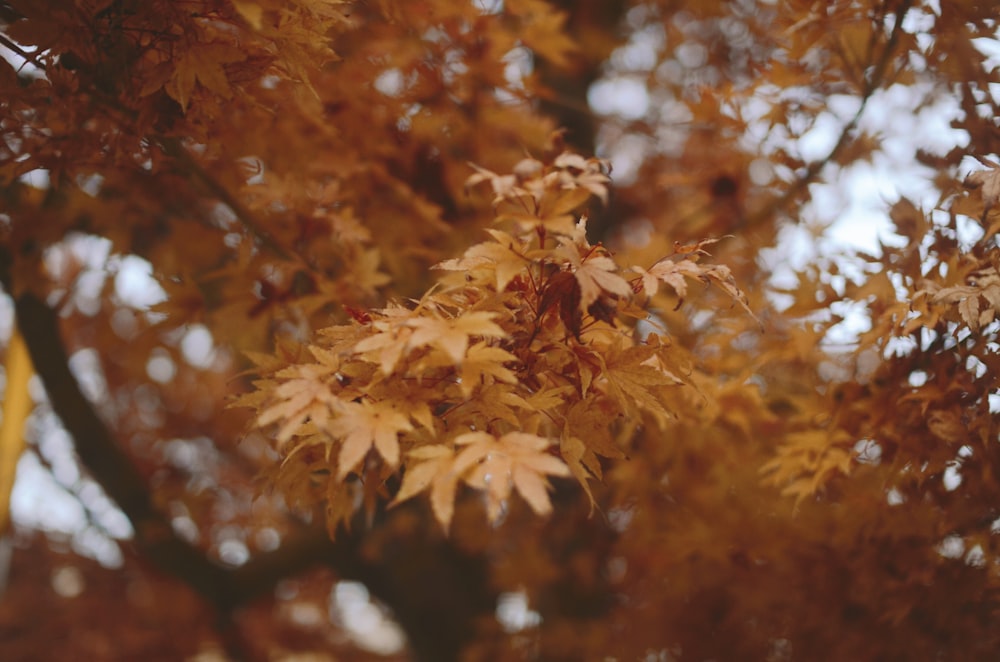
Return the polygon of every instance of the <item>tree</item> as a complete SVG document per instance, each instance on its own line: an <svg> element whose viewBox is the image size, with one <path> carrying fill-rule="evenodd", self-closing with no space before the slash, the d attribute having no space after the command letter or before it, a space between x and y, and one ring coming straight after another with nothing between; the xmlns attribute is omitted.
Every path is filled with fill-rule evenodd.
<svg viewBox="0 0 1000 662"><path fill-rule="evenodd" d="M64 481L99 527L91 486L97 484L131 522L120 571L106 570L22 530L0 613L5 658L85 652L94 659L174 659L221 650L232 659L267 659L309 652L369 660L337 605L338 590L361 584L406 635L404 657L417 660L988 659L997 649L998 368L1000 137L997 132L996 7L966 0L833 2L339 2L334 0L2 1L0 279L48 403L35 406L33 453L65 476L42 448L50 412L59 417L88 476ZM829 248L821 187L889 158L921 165L926 200L893 196L882 216L889 229L869 253ZM9 348L2 450L16 454L27 378L14 339ZM886 127L929 117L924 108L952 114L953 145L913 135L900 143L878 135ZM612 85L633 91L634 104L601 114L597 91ZM150 308L128 287L146 264L161 291ZM822 248L785 261L794 235Z"/></svg>

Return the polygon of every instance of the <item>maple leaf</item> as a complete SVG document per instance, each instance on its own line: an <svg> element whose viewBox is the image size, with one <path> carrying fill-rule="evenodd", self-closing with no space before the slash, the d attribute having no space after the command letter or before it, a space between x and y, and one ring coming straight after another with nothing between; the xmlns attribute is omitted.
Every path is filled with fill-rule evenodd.
<svg viewBox="0 0 1000 662"><path fill-rule="evenodd" d="M388 465L394 467L399 463L398 433L414 430L406 415L385 404L363 401L356 402L338 403L337 415L325 429L340 442L341 446L338 458L338 479L343 480L361 461L373 446Z"/></svg>
<svg viewBox="0 0 1000 662"><path fill-rule="evenodd" d="M531 178L540 174L544 168L544 164L536 159L528 157L523 159L513 166L512 171L516 177L522 180Z"/></svg>
<svg viewBox="0 0 1000 662"><path fill-rule="evenodd" d="M658 293L660 281L667 284L676 292L678 299L677 309L682 304L687 295L687 283L686 278L701 279L702 275L702 268L695 262L685 259L674 259L669 257L662 259L646 270L638 266L631 267L632 270L640 274L642 278L644 292L648 297Z"/></svg>
<svg viewBox="0 0 1000 662"><path fill-rule="evenodd" d="M749 302L745 293L736 286L734 278L730 269L724 265L714 264L712 265L705 265L702 271L703 277L720 289L736 303L740 305L749 316L756 321L758 325L762 326L760 321L749 306Z"/></svg>
<svg viewBox="0 0 1000 662"><path fill-rule="evenodd" d="M610 170L610 165L607 161L594 158L586 159L579 155L566 152L555 159L553 166L563 169L558 179L563 188L584 190L600 199L602 203L607 204L608 196L608 184L610 179L605 172Z"/></svg>
<svg viewBox="0 0 1000 662"><path fill-rule="evenodd" d="M967 188L974 189L982 188L982 197L984 205L984 215L1000 201L1000 164L981 157L976 158L989 169L971 173L964 179L964 184Z"/></svg>
<svg viewBox="0 0 1000 662"><path fill-rule="evenodd" d="M488 311L465 312L455 319L446 319L425 317L408 320L406 324L414 330L407 343L410 349L428 345L436 347L444 352L458 366L465 357L471 337L485 337L502 338L506 336L506 332L492 320L499 314Z"/></svg>
<svg viewBox="0 0 1000 662"><path fill-rule="evenodd" d="M502 365L506 362L517 362L517 357L506 350L496 347L489 346L483 341L469 348L468 352L460 367L461 389L463 396L468 397L476 387L488 377L505 383L514 384L518 381L515 374Z"/></svg>
<svg viewBox="0 0 1000 662"><path fill-rule="evenodd" d="M408 464L399 490L392 505L396 505L413 497L430 487L430 500L434 516L446 531L449 529L454 511L454 505L459 476L455 469L455 453L453 449L444 445L437 444L414 449L408 453L408 458L419 461L417 464Z"/></svg>
<svg viewBox="0 0 1000 662"><path fill-rule="evenodd" d="M589 162L584 156L570 152L563 152L554 160L553 165L558 168L567 169L574 169L582 171L588 170Z"/></svg>
<svg viewBox="0 0 1000 662"><path fill-rule="evenodd" d="M563 385L561 386L551 387L540 390L530 395L526 400L530 408L540 411L553 410L564 404L567 400L567 396L575 391L574 387L570 385Z"/></svg>
<svg viewBox="0 0 1000 662"><path fill-rule="evenodd" d="M379 365L380 371L385 375L391 375L410 342L413 330L406 327L383 325L387 328L357 342L352 348L355 353L363 355L371 355Z"/></svg>
<svg viewBox="0 0 1000 662"><path fill-rule="evenodd" d="M495 207L505 200L516 198L522 195L528 195L527 191L519 186L518 178L514 175L501 175L481 167L473 163L468 164L477 172L466 179L465 187L469 189L485 181L490 183L494 196L492 203Z"/></svg>
<svg viewBox="0 0 1000 662"><path fill-rule="evenodd" d="M256 30L260 30L263 26L263 8L260 4L246 0L231 0L238 13Z"/></svg>
<svg viewBox="0 0 1000 662"><path fill-rule="evenodd" d="M541 319L555 304L559 317L566 328L572 332L575 337L579 338L582 322L582 310L579 304L581 295L579 282L571 272L561 271L554 274L546 280L541 295L538 306L538 314Z"/></svg>
<svg viewBox="0 0 1000 662"><path fill-rule="evenodd" d="M693 254L709 256L708 252L704 250L704 247L717 243L728 238L733 238L733 235L727 235L720 237L703 239L693 243L683 245L678 242L674 241L674 254L679 255L689 255Z"/></svg>
<svg viewBox="0 0 1000 662"><path fill-rule="evenodd" d="M936 290L931 297L931 302L940 303L957 304L958 311L961 318L972 331L979 331L981 327L993 321L1000 310L1000 275L994 267L987 267L970 274L968 281L970 285L959 285ZM987 308L980 310L980 295L989 303Z"/></svg>
<svg viewBox="0 0 1000 662"><path fill-rule="evenodd" d="M572 267L572 272L579 286L580 293L578 305L582 311L588 310L595 301L602 297L608 296L614 298L630 298L633 292L630 284L618 274L618 266L612 258L587 244L582 245L566 237L558 237L561 245L556 254L566 257ZM580 249L586 250L586 255L580 256Z"/></svg>
<svg viewBox="0 0 1000 662"><path fill-rule="evenodd" d="M462 258L445 260L432 268L451 271L481 271L492 272L496 290L502 293L514 277L525 270L528 260L516 250L515 246L521 249L520 242L507 233L497 230L488 230L495 241L476 244L465 251Z"/></svg>
<svg viewBox="0 0 1000 662"><path fill-rule="evenodd" d="M488 385L480 388L476 398L471 398L462 405L464 414L474 417L474 420L497 421L505 421L515 428L524 429L526 421L525 412L536 412L536 408L532 407L525 399L515 392L516 386L502 383Z"/></svg>
<svg viewBox="0 0 1000 662"><path fill-rule="evenodd" d="M571 190L555 193L546 188L541 188L535 195L542 201L538 213L539 220L547 228L563 234L570 234L576 222L571 213L586 202L591 197L591 192L583 188L571 187L566 186Z"/></svg>
<svg viewBox="0 0 1000 662"><path fill-rule="evenodd" d="M593 453L588 450L584 442L575 437L565 436L560 441L560 453L570 472L584 490L590 503L590 513L592 514L597 505L589 484L591 473L600 480L601 476L599 463L587 463L587 455L593 457Z"/></svg>
<svg viewBox="0 0 1000 662"><path fill-rule="evenodd" d="M564 26L567 16L565 12L557 10L548 3L537 0L517 0L506 5L508 11L522 18L519 34L521 40L539 56L544 58L558 67L569 67L570 57L579 51L579 44L566 33Z"/></svg>
<svg viewBox="0 0 1000 662"><path fill-rule="evenodd" d="M457 446L464 446L455 459L455 469L464 475L464 480L469 486L486 491L488 517L495 522L514 488L538 515L550 514L552 507L548 495L548 484L544 476L570 476L570 471L566 464L546 451L553 443L550 439L523 432L510 432L498 438L486 432L471 432L457 436L454 442Z"/></svg>
<svg viewBox="0 0 1000 662"><path fill-rule="evenodd" d="M377 289L389 283L392 279L385 273L379 270L381 260L378 248L373 248L360 253L353 261L352 268L352 284L367 294L373 294Z"/></svg>
<svg viewBox="0 0 1000 662"><path fill-rule="evenodd" d="M563 439L574 437L583 442L586 448L581 461L597 478L601 478L601 467L595 456L617 459L626 458L625 453L616 445L609 432L609 419L606 412L597 401L599 396L591 395L583 400L577 401L566 411Z"/></svg>
<svg viewBox="0 0 1000 662"><path fill-rule="evenodd" d="M662 426L670 416L660 398L652 388L677 385L676 377L671 373L650 365L649 361L656 357L656 347L641 345L614 352L607 356L596 354L597 359L601 362L603 370L597 380L616 401L624 412L635 412L637 407L653 414Z"/></svg>
<svg viewBox="0 0 1000 662"><path fill-rule="evenodd" d="M243 61L247 58L247 53L238 47L216 42L205 44L195 42L175 57L175 72L163 88L186 112L196 82L225 99L231 98L232 92L223 65Z"/></svg>
<svg viewBox="0 0 1000 662"><path fill-rule="evenodd" d="M273 390L272 398L277 401L259 413L256 420L258 426L264 427L278 421L284 421L275 438L280 445L289 441L305 423L310 420L317 425L325 425L330 418L331 408L337 406L339 400L326 380L336 371L329 366L309 365L293 366L290 370L292 378L284 381Z"/></svg>
<svg viewBox="0 0 1000 662"><path fill-rule="evenodd" d="M715 285L738 304L759 324L761 323L751 309L746 295L736 285L730 269L723 265L704 265L689 259L677 259L673 255L658 261L647 270L637 266L630 267L632 271L639 273L642 279L643 289L648 297L657 293L660 282L668 284L678 296L678 302L675 309L679 308L687 295L687 278ZM702 245L717 240L707 240L688 247L687 253L697 253Z"/></svg>
<svg viewBox="0 0 1000 662"><path fill-rule="evenodd" d="M588 258L574 271L574 275L579 283L581 292L580 299L580 308L587 309L601 297L609 295L613 297L629 298L632 294L632 289L628 282L617 274L618 266L609 256L597 255Z"/></svg>
<svg viewBox="0 0 1000 662"><path fill-rule="evenodd" d="M785 442L778 450L777 456L763 465L759 470L768 483L782 488L782 494L795 497L797 504L816 493L830 479L838 473L846 476L850 473L854 458L851 449L856 440L843 429L830 430L814 428L789 434Z"/></svg>

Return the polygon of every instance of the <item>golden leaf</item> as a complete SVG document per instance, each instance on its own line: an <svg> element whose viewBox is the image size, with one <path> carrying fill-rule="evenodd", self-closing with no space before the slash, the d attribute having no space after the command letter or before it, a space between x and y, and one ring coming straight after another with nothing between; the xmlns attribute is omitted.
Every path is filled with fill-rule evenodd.
<svg viewBox="0 0 1000 662"><path fill-rule="evenodd" d="M455 452L446 445L431 445L415 449L408 454L409 458L420 461L418 464L408 465L399 491L393 501L393 505L400 503L430 488L430 499L434 516L447 532L453 515L455 496L459 477L454 467Z"/></svg>
<svg viewBox="0 0 1000 662"><path fill-rule="evenodd" d="M446 260L437 264L433 268L442 270L492 273L492 279L498 292L502 292L514 277L525 270L528 261L513 249L517 242L508 234L498 230L490 231L496 241L479 243L466 250L462 258Z"/></svg>
<svg viewBox="0 0 1000 662"><path fill-rule="evenodd" d="M497 317L499 313L484 311L467 312L454 319L447 319L424 317L408 320L405 324L414 330L407 344L408 348L415 348L428 345L436 347L445 353L455 365L459 365L465 357L471 337L486 337L501 338L506 336L506 332L492 320Z"/></svg>
<svg viewBox="0 0 1000 662"><path fill-rule="evenodd" d="M406 415L384 404L383 403L357 402L339 403L336 416L325 429L340 442L341 447L338 458L338 478L342 480L357 466L373 446L389 466L396 467L399 462L399 452L398 433L410 431L414 428Z"/></svg>
<svg viewBox="0 0 1000 662"><path fill-rule="evenodd" d="M486 491L488 516L494 521L498 518L513 489L517 490L537 514L544 515L552 511L545 475L570 476L570 471L566 464L545 450L553 444L551 440L532 434L517 432L508 433L498 438L486 432L472 432L457 436L455 444L464 447L455 460L456 470L463 473L465 482L471 486Z"/></svg>
<svg viewBox="0 0 1000 662"><path fill-rule="evenodd" d="M964 180L964 184L967 188L974 189L982 188L982 198L985 208L984 213L994 207L1000 200L1000 164L984 158L977 157L980 162L986 165L988 169L974 172L968 175Z"/></svg>

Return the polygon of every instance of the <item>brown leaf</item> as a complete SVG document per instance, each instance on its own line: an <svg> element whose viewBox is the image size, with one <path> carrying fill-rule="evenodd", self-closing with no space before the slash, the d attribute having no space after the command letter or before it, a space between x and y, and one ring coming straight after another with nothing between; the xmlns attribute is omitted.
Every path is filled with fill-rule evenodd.
<svg viewBox="0 0 1000 662"><path fill-rule="evenodd" d="M988 167L988 169L970 173L963 182L966 187L972 189L982 188L982 197L985 208L984 213L993 208L1000 200L1000 165L990 160L981 157L977 157L979 161Z"/></svg>

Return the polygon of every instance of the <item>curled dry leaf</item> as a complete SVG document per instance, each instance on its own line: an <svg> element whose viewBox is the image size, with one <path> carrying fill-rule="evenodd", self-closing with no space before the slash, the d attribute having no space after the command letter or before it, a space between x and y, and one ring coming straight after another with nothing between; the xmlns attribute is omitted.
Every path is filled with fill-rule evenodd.
<svg viewBox="0 0 1000 662"><path fill-rule="evenodd" d="M977 157L980 162L987 166L986 170L977 171L970 174L964 179L964 185L971 189L982 189L982 197L985 208L984 213L995 207L1000 200L1000 165L990 160L981 157Z"/></svg>

